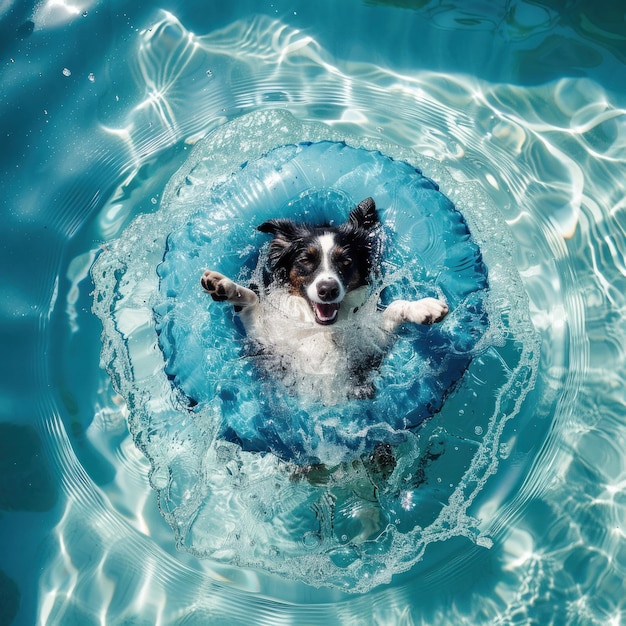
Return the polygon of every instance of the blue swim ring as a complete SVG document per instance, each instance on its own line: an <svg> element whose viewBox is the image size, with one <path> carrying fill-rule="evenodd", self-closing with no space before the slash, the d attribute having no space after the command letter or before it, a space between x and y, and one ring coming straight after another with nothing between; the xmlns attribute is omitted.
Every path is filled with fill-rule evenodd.
<svg viewBox="0 0 626 626"><path fill-rule="evenodd" d="M488 288L487 267L463 217L435 183L410 164L364 148L353 148L341 142L322 141L277 147L254 161L243 163L240 169L213 187L207 199L181 227L169 234L163 261L158 267L159 289L154 308L159 344L173 389L192 414L200 407L216 421L218 437L239 444L244 450L271 453L296 464L329 463L371 451L378 443L399 444L407 432L438 412L475 355L488 324L485 302ZM277 393L272 381L260 377L252 359L246 358L244 334L231 307L212 303L198 283L204 268L216 269L243 284L259 262L259 252L267 242L267 236L256 231L256 226L271 218L288 217L313 223L341 223L356 204L370 195L375 200L386 233L381 270L381 308L392 300L444 296L451 310L443 323L430 326L407 325L380 368L375 381L376 393L373 399L347 401L335 406L307 405L295 397Z"/></svg>

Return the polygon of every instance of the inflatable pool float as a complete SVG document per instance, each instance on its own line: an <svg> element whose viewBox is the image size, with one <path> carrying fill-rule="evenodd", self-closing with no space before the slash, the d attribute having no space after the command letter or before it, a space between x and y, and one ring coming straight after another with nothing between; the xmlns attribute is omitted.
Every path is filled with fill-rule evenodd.
<svg viewBox="0 0 626 626"><path fill-rule="evenodd" d="M488 289L487 267L462 215L432 181L411 165L373 150L351 147L339 141L320 141L281 146L248 163L216 185L186 221L169 234L163 259L158 268L159 286L153 309L166 372L178 400L192 414L201 410L218 423L218 438L238 444L245 451L269 453L299 465L330 464L371 451L379 444L396 444L440 409L473 358L489 323L484 300ZM371 289L381 309L394 299L416 299L427 296L444 297L451 311L443 323L430 326L405 325L375 378L376 393L372 399L352 400L329 406L283 392L277 382L260 375L254 359L246 352L246 337L231 307L215 304L202 291L198 280L205 268L216 269L243 285L262 270L268 238L255 228L268 219L286 217L315 224L342 222L359 201L369 196L375 199L385 235L378 277Z"/></svg>
<svg viewBox="0 0 626 626"><path fill-rule="evenodd" d="M463 537L485 547L492 541L470 511L506 452L505 426L515 418L537 375L540 347L512 255L514 248L498 210L479 187L423 156L401 147L301 122L282 110L246 114L214 130L195 145L148 212L143 210L100 249L91 271L94 284L93 308L103 325L101 363L108 372L135 444L149 462L149 482L158 495L157 502L180 550L233 567L251 567L277 573L289 580L356 593L367 591L416 565L433 542L445 562L450 539ZM377 316L393 299L445 298L451 310L442 322L430 326L404 325L374 376L375 395L367 399L322 403L288 389L258 368L233 306L211 300L199 283L205 269L218 270L243 285L261 281L270 238L255 228L269 219L284 217L312 222L343 222L352 208L366 197L374 197L383 226L379 271L372 282L367 312ZM420 165L446 190L419 172Z"/></svg>

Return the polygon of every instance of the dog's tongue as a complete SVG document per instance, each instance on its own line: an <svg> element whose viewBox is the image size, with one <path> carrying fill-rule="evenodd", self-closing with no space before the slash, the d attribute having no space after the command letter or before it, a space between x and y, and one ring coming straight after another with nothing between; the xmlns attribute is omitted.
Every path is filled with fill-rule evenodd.
<svg viewBox="0 0 626 626"><path fill-rule="evenodd" d="M317 322L321 324L331 324L336 321L339 308L339 303L332 303L328 304L320 303L315 303L314 309Z"/></svg>

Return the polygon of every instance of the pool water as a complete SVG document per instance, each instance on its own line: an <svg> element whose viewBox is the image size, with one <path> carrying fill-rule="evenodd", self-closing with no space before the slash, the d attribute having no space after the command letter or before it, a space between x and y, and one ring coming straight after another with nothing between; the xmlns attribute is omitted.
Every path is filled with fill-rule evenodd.
<svg viewBox="0 0 626 626"><path fill-rule="evenodd" d="M3 347L0 437L2 557L0 561L0 624L156 623L171 624L329 623L414 624L621 624L625 619L624 331L626 227L623 174L626 159L625 12L582 0L563 8L555 2L451 3L365 1L196 3L42 2L30 5L8 1L0 6L3 162L2 326ZM100 363L102 325L93 311L91 268L128 230L135 217L159 218L169 181L186 165L194 147L232 127L251 145L280 138L266 131L243 137L242 121L264 115L284 121L283 139L314 123L322 138L351 138L419 161L474 225L495 286L501 314L518 314L510 352L497 371L488 359L503 349L494 338L492 351L474 361L468 386L485 391L472 403L462 394L451 397L444 413L454 419L429 422L415 451L424 475L420 513L425 529L443 506L463 516L466 532L443 536L402 553L407 565L370 584L363 573L350 590L323 578L308 581L267 566L267 555L238 563L197 554L192 540L204 540L202 527L185 546L161 512L160 479L133 437L133 415ZM501 412L494 454L468 504L454 508L454 495L490 425L474 421L497 398L522 356L534 351L541 342L533 377L520 378ZM318 522L348 529L354 518L368 519L371 496L358 489L346 495L338 484L327 495L337 503L316 507ZM280 501L288 503L309 487L284 483ZM131 365L151 367L150 354ZM219 509L206 519L219 526ZM445 441L446 453L437 457L439 441Z"/></svg>

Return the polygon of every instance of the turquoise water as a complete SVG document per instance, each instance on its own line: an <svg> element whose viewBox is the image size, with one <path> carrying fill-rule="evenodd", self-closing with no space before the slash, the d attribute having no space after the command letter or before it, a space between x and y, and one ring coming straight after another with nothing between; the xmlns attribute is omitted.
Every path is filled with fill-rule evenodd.
<svg viewBox="0 0 626 626"><path fill-rule="evenodd" d="M9 1L0 5L3 157L2 326L1 505L0 623L31 624L151 623L592 624L618 624L625 621L624 460L624 309L625 265L623 175L626 158L625 93L626 28L623 11L591 3L494 3L363 2L199 4L39 3L34 6ZM249 113L277 111L292 115L289 133L315 121L324 131L420 156L466 213L491 225L482 244L497 284L519 284L523 293L501 302L531 320L541 342L536 383L502 425L490 473L464 512L478 525L465 535L441 536L411 558L411 567L361 593L347 593L329 585L314 586L255 567L196 557L177 545L149 482L150 465L129 434L127 405L99 366L101 321L92 313L90 267L140 214L157 214L169 181L204 137ZM441 507L454 492L444 481L474 456L467 438L445 431L451 465L428 471L428 496ZM492 401L503 383L487 367L474 380ZM359 513L365 497L357 497L341 514ZM459 419L471 406L449 406Z"/></svg>

